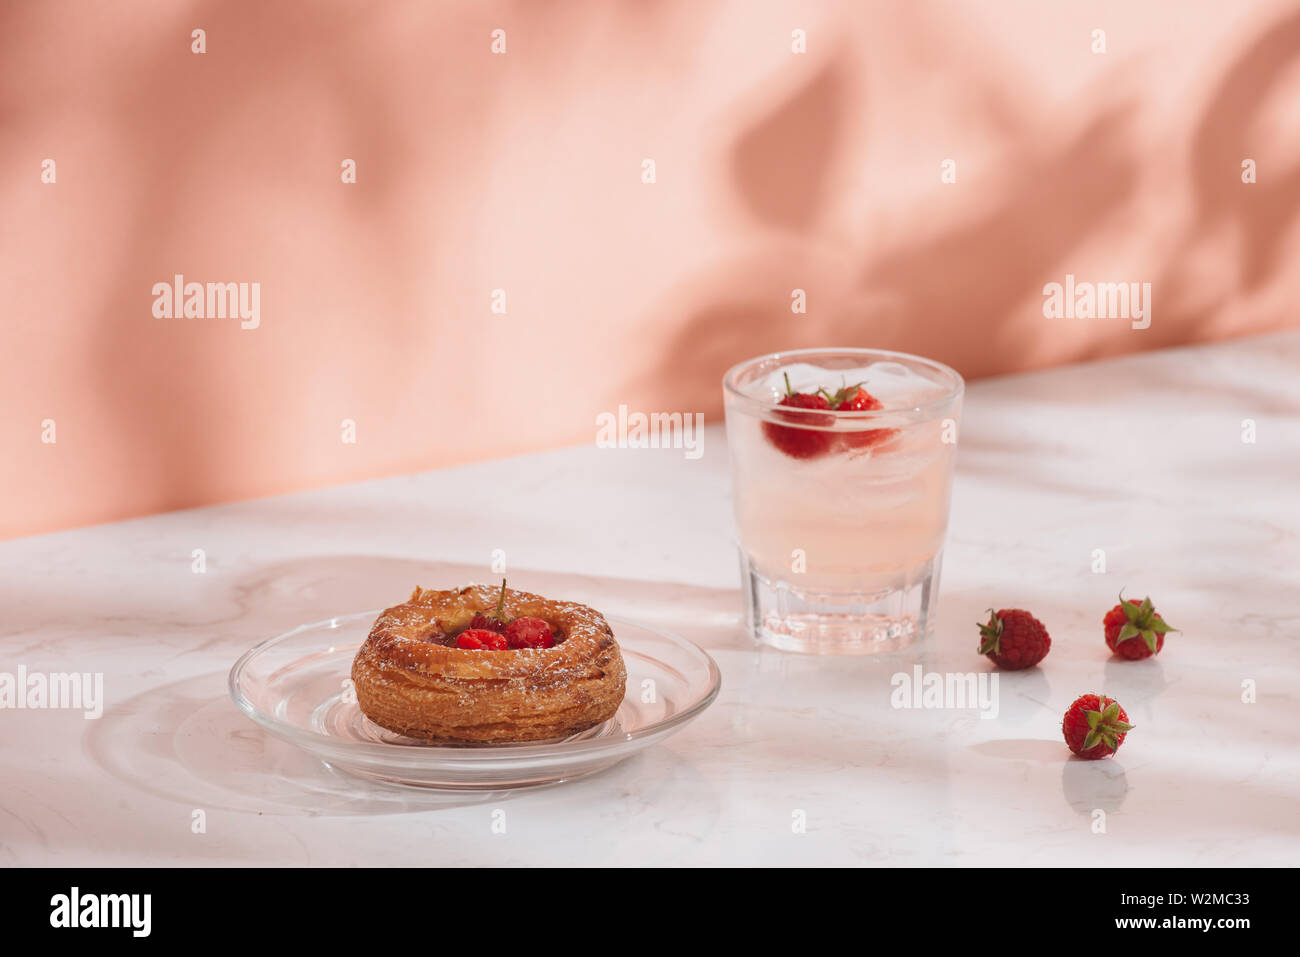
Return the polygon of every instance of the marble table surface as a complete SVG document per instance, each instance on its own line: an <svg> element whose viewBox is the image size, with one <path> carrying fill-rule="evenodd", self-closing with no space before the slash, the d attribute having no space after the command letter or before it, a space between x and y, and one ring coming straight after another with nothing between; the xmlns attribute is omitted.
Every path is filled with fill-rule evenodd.
<svg viewBox="0 0 1300 957"><path fill-rule="evenodd" d="M697 460L676 451L583 447L219 507L204 508L0 543L0 672L103 672L105 709L97 720L69 710L0 709L0 862L9 865L863 864L868 865L1293 865L1300 857L1300 575L1300 333L1130 356L972 384L966 402L937 632L922 649L883 658L808 658L753 647L741 633L724 438L715 423ZM489 580L498 548L517 587L585 600L612 615L671 630L708 648L724 674L719 700L682 732L603 773L551 787L510 792L439 793L375 784L329 769L245 719L226 695L227 670L245 648L297 624L393 603L413 587ZM1050 626L1055 646L1041 669L1000 675L998 716L988 720L971 710L891 707L892 677L920 665L930 672L986 672L974 625L989 605L1029 607ZM1114 760L1071 760L1059 736L1061 713L1077 694L1101 690L1121 700L1137 727ZM1179 632L1158 658L1131 664L1107 656L1099 620L1120 591L1151 595Z"/></svg>

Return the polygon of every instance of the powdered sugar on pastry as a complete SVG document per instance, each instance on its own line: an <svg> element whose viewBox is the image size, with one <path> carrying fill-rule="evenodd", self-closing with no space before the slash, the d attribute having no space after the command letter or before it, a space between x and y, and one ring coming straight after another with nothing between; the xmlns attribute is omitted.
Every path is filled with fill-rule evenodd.
<svg viewBox="0 0 1300 957"><path fill-rule="evenodd" d="M623 701L626 679L625 666L611 627L597 611L579 603L549 600L533 594L505 588L503 607L508 618L538 617L552 626L557 642L553 647L493 651L450 647L439 642L465 629L476 614L495 611L501 590L479 585L444 591L416 589L407 601L383 611L354 659L352 676L361 710L370 720L391 731L422 739L480 743L537 741L569 736L610 719Z"/></svg>

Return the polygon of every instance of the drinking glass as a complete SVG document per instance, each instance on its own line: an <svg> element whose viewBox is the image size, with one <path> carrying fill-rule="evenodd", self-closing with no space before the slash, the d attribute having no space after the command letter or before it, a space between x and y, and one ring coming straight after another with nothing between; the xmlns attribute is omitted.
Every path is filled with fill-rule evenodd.
<svg viewBox="0 0 1300 957"><path fill-rule="evenodd" d="M723 378L727 434L747 627L756 640L785 650L820 654L889 652L901 649L930 633L934 622L964 381L958 373L941 363L908 354L870 349L799 349L750 359L731 368ZM874 398L857 404L877 407L860 412L781 405L787 392L820 393L829 400L852 393L857 384Z"/></svg>

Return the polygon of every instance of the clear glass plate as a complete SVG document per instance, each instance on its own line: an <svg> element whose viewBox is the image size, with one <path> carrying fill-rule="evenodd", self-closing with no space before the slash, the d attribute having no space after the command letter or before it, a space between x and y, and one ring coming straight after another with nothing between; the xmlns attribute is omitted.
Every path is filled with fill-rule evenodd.
<svg viewBox="0 0 1300 957"><path fill-rule="evenodd" d="M680 729L711 704L720 689L720 672L708 653L685 639L636 624L610 619L629 674L625 699L613 719L572 737L541 743L481 745L446 745L410 738L382 729L363 716L347 683L354 656L380 612L375 610L305 625L256 645L237 661L228 677L231 696L244 713L275 735L315 755L330 766L365 777L411 786L466 789L495 789L552 783L599 771L629 757Z"/></svg>

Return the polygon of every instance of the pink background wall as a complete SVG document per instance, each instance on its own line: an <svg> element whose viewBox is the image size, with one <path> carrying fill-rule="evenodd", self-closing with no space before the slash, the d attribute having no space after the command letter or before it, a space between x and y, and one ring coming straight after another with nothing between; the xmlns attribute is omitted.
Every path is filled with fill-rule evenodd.
<svg viewBox="0 0 1300 957"><path fill-rule="evenodd" d="M1157 2L687 2L95 3L54 1L0 5L0 293L6 306L0 366L1 535L15 535L594 440L596 413L617 408L720 414L718 377L730 362L772 348L830 344L883 346L930 354L976 376L1294 325L1300 285L1300 8L1289 3ZM1153 325L1137 332L1122 320L1045 320L1042 287L1070 272L1083 279L1153 283ZM260 328L242 331L235 320L155 319L151 287L178 272L193 280L261 283ZM807 290L808 315L790 313L792 289ZM491 54L491 30L506 30L507 54ZM1241 183L1242 159L1258 162L1258 183ZM340 420L357 421L357 444L341 442ZM207 53L191 53L192 29L206 29ZM357 161L357 184L340 182L344 158ZM791 53L793 29L807 31L807 54ZM940 182L942 160L956 160L957 183ZM506 290L506 315L491 312L493 289ZM55 419L57 443L41 443L43 419ZM57 182L40 182L44 159L56 160ZM642 183L642 160L655 160L657 183ZM1107 53L1091 52L1095 28L1106 30Z"/></svg>

